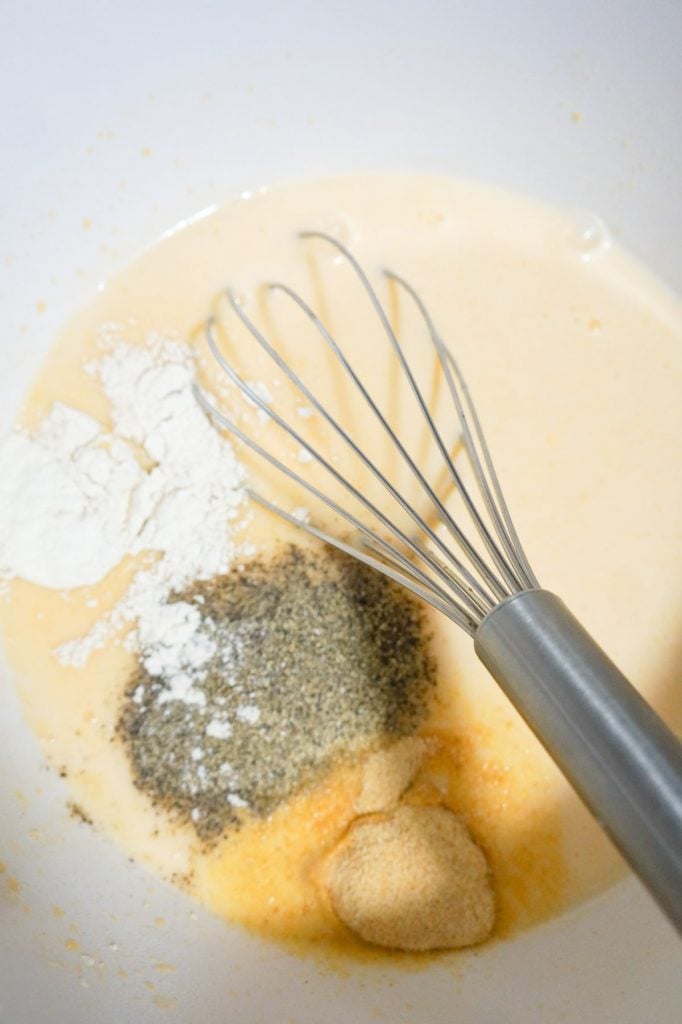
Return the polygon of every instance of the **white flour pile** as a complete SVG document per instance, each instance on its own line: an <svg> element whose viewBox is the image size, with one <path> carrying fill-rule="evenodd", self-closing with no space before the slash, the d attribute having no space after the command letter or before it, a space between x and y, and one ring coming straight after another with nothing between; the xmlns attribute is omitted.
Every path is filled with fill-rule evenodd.
<svg viewBox="0 0 682 1024"><path fill-rule="evenodd" d="M0 443L0 571L5 578L17 576L54 589L68 589L98 583L126 556L149 552L149 564L137 573L123 598L114 609L98 621L89 634L63 645L57 652L62 664L84 666L90 654L124 627L134 625L125 643L141 652L146 669L165 680L169 697L201 702L203 694L192 685L201 679L201 667L214 655L214 644L200 632L200 609L185 602L167 603L169 597L192 582L227 572L237 552L232 537L236 517L245 500L244 473L229 443L212 428L192 394L194 363L190 348L183 343L152 337L144 348L120 341L107 343L105 354L87 369L99 380L110 403L112 430L107 432L94 418L64 404L55 404L33 435L17 428Z"/></svg>

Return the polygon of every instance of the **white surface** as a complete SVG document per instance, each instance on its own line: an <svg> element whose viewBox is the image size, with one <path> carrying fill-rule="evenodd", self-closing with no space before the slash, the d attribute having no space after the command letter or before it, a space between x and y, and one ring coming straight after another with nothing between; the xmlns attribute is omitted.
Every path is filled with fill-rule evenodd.
<svg viewBox="0 0 682 1024"><path fill-rule="evenodd" d="M494 181L570 206L597 210L615 234L678 287L682 282L682 145L680 133L682 6L674 2L449 3L361 2L207 2L4 3L0 49L3 156L0 166L0 378L2 426L10 422L23 385L62 321L90 295L96 284L169 226L241 189L295 177L374 166L441 171ZM447 1019L468 1022L677 1022L682 995L679 944L638 886L631 880L562 919L502 945L415 973L352 969L347 976L321 975L314 962L294 959L201 913L182 895L128 862L120 850L67 816L64 787L43 767L5 677L0 694L0 858L22 887L13 897L0 874L0 1024L65 1024L163 1021L328 1022L431 1024ZM159 993L177 1001L163 1010L152 1002ZM158 960L177 966L171 975L153 969ZM81 944L77 953L64 948L70 936ZM65 918L52 917L52 905L64 907Z"/></svg>

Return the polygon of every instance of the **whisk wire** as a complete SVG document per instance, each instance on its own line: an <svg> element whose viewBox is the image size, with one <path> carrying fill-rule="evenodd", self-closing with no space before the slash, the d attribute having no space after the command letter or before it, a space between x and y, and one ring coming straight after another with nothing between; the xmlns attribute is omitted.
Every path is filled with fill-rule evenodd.
<svg viewBox="0 0 682 1024"><path fill-rule="evenodd" d="M429 567L470 611L457 604L458 608L467 619L473 614L479 619L488 611L485 593L479 596L456 580L429 552L403 531L342 474L319 452L308 446L309 450L319 463L393 535ZM294 471L251 438L231 420L213 406L197 386L194 392L201 405L213 420L233 434L261 457L302 487L362 533L369 536L381 547L386 549L387 555L411 571L415 568L394 546L389 544L351 513ZM274 410L270 409L263 400L240 376L222 354L215 339L215 322L212 317L206 323L206 337L213 356L227 375L245 395L265 412L301 446L305 445L304 438ZM441 599L454 599L428 578L424 577ZM418 514L414 513L418 526L426 532L432 532ZM299 523L305 530L308 524Z"/></svg>
<svg viewBox="0 0 682 1024"><path fill-rule="evenodd" d="M319 500L361 533L382 556L381 562L365 554L359 549L297 517L253 490L248 491L250 498L308 533L378 569L404 585L435 607L445 612L472 636L480 614L470 595L463 593L462 600L471 605L476 615L472 615L438 584L392 545L382 538L351 513L298 474L256 442L210 402L195 383L193 390L198 403L217 425L225 429L266 461ZM430 565L430 557L426 551L419 554ZM384 563L392 568L391 573L385 569ZM454 581L454 590L458 584Z"/></svg>
<svg viewBox="0 0 682 1024"><path fill-rule="evenodd" d="M462 431L466 451L481 494L499 540L516 571L516 588L537 588L539 584L530 566L511 518L469 388L456 360L446 346L436 329L432 319L421 298L412 286L396 273L387 270L384 274L403 288L414 302L427 327L432 342L436 350ZM453 475L456 471L447 451L442 454L447 463L452 466ZM473 425L473 434L469 424L469 416Z"/></svg>
<svg viewBox="0 0 682 1024"><path fill-rule="evenodd" d="M454 621L472 637L477 627L477 621L460 609L453 607L452 599L415 566L407 562L408 569L404 571L395 567L391 560L383 557L380 560L335 536L309 523L303 522L277 505L256 492L249 492L251 498L264 507L298 527L302 526L309 534L388 576L437 609ZM381 539L375 537L371 543Z"/></svg>
<svg viewBox="0 0 682 1024"><path fill-rule="evenodd" d="M499 570L506 579L508 588L502 586L461 528L437 499L421 473L416 470L420 480L429 497L435 504L443 521L456 541L496 591L498 599L509 596L524 585L503 555L490 532L483 521L469 492L451 458L397 337L379 299L364 270L352 253L334 237L323 232L307 232L300 233L303 239L316 238L326 241L344 256L361 283L381 324L443 459L463 500L468 513L478 533ZM386 271L386 276L405 286L403 279ZM414 290L407 286L408 292L415 298ZM440 347L436 346L437 353L442 363ZM418 308L425 313L425 307L421 303Z"/></svg>
<svg viewBox="0 0 682 1024"><path fill-rule="evenodd" d="M262 496L251 492L251 498L314 536L360 559L403 585L457 622L471 635L487 614L508 596L538 586L515 532L465 379L433 323L418 293L400 276L385 270L386 276L407 292L423 319L448 388L461 431L465 452L490 522L487 526L447 447L413 371L376 292L360 264L344 245L325 233L307 231L299 237L323 239L344 256L363 287L400 366L435 444L490 559L486 558L457 523L406 448L330 331L299 293L279 281L268 286L271 291L280 291L302 311L353 383L459 549L461 558L359 445L280 354L245 311L230 287L224 290L231 309L259 346L414 524L428 546L403 529L342 472L242 378L220 348L215 315L207 319L205 333L208 346L217 363L245 397L265 414L310 456L387 531L386 538L255 441L230 418L216 408L196 385L195 394L208 416L356 530L359 543L343 540L293 515Z"/></svg>
<svg viewBox="0 0 682 1024"><path fill-rule="evenodd" d="M480 600L479 608L488 609L494 607L495 599L470 570L445 543L359 446L299 376L282 357L244 311L231 290L227 288L226 295L232 309L251 335L295 387L318 412L417 526L453 565ZM220 350L215 337L215 322L212 318L207 324L207 340L216 360L232 380L284 430L332 474L338 482L369 509L362 493L337 471L321 453L304 440L296 430L262 401L236 373ZM344 368L348 371L384 427L392 441L400 450L404 449L397 437L348 363L339 348L314 313L300 297L285 285L273 285L269 287L282 290L295 301L312 320L324 339L328 341ZM489 570L484 578L498 599L509 594ZM395 524L372 506L386 528L395 533ZM424 480L428 495L437 501L436 497ZM439 568L438 572L446 581L454 579L450 574L444 578ZM481 559L481 573L487 567ZM405 456L418 472L406 451ZM400 538L404 543L406 535L401 531ZM424 549L420 548L420 557L424 558Z"/></svg>
<svg viewBox="0 0 682 1024"><path fill-rule="evenodd" d="M436 509L441 520L481 574L498 598L508 595L501 582L490 570L443 504L393 429L336 341L314 311L301 296L286 285L278 283L269 287L283 292L297 305L311 322L352 380L403 460L416 478L427 497ZM413 518L412 507L363 452L337 423L333 423L324 407L316 401L315 405L336 430L341 432L356 454L390 493ZM429 537L449 559L475 589L479 589L478 581L454 554L433 532L429 530ZM289 379L300 384L300 379L289 370ZM432 430L438 432L427 410L428 420Z"/></svg>

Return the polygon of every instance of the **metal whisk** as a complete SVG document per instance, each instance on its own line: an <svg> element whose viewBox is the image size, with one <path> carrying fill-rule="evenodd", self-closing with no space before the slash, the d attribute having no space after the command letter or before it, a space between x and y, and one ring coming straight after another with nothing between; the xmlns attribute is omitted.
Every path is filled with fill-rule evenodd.
<svg viewBox="0 0 682 1024"><path fill-rule="evenodd" d="M197 399L211 418L351 526L357 541L328 533L251 491L251 498L307 532L394 579L447 616L473 637L477 654L678 929L682 932L682 745L555 594L541 588L527 560L507 508L471 396L459 367L438 333L421 298L407 282L390 271L385 274L412 299L425 325L452 402L473 484L466 483L456 465L391 323L365 272L347 248L330 235L305 231L300 237L322 239L347 260L367 294L470 522L466 530L451 514L319 317L297 292L280 282L269 287L287 295L313 324L412 475L446 533L437 531L382 471L370 453L364 451L282 357L246 313L231 288L225 294L232 309L253 338L416 527L417 534L403 528L332 463L329 454L315 448L241 377L220 350L216 319L206 322L206 339L216 361L242 393L314 458L383 531L377 530L260 445L195 388Z"/></svg>

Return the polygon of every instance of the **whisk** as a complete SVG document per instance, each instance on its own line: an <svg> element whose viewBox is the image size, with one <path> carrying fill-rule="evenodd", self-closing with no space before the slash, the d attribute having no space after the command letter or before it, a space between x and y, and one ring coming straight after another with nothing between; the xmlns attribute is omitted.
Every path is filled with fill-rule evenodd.
<svg viewBox="0 0 682 1024"><path fill-rule="evenodd" d="M285 294L308 318L413 477L442 528L438 530L391 481L372 456L356 442L253 322L231 288L225 291L230 307L256 342L365 469L391 497L418 532L405 529L334 464L330 453L315 447L237 372L220 349L217 321L212 316L206 323L206 340L215 360L239 390L320 464L381 531L301 475L252 438L195 387L196 398L215 424L231 433L272 466L309 493L352 528L352 536L334 535L252 491L251 498L291 523L393 579L447 616L473 638L475 651L678 930L682 932L682 745L557 596L540 587L525 555L507 507L472 398L458 364L440 336L420 296L405 280L389 270L383 273L410 298L423 321L450 398L470 472L468 484L450 453L415 373L368 276L348 248L327 233L309 231L300 238L321 240L348 262L370 302L464 508L466 528L452 515L325 325L300 294L281 282L268 287Z"/></svg>

